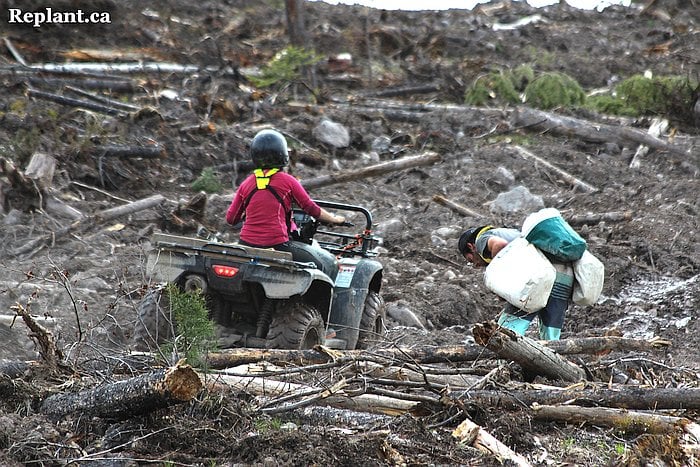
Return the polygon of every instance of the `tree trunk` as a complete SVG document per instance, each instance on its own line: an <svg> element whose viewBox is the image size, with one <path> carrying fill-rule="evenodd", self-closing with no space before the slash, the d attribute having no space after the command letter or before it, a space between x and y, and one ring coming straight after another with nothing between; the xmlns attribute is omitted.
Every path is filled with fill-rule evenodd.
<svg viewBox="0 0 700 467"><path fill-rule="evenodd" d="M473 334L477 343L484 346L496 353L502 358L516 362L523 368L541 375L564 381L575 382L587 379L584 370L558 355L558 354L533 340L526 337L517 335L511 331L499 326L494 322L474 325Z"/></svg>
<svg viewBox="0 0 700 467"><path fill-rule="evenodd" d="M306 47L307 39L305 24L304 5L304 0L285 0L287 25L289 39L291 44L297 47Z"/></svg>
<svg viewBox="0 0 700 467"><path fill-rule="evenodd" d="M624 145L630 143L642 144L661 151L666 151L685 156L689 156L689 151L666 142L647 133L632 128L620 127L597 123L551 113L523 106L519 106L513 116L514 126L530 127L540 130L545 130L564 135L574 135L591 142L616 142Z"/></svg>
<svg viewBox="0 0 700 467"><path fill-rule="evenodd" d="M278 364L283 363L296 366L330 362L340 357L359 361L367 359L368 352L360 350L333 350L339 354L331 356L324 352L312 349L305 350L232 348L208 354L208 366L213 369L221 369L255 362L264 361ZM498 358L495 353L479 345L456 345L452 346L429 346L405 348L399 347L373 350L372 357L385 358L394 361L409 361L416 364L453 363ZM539 344L562 355L575 354L593 354L610 351L649 351L669 345L669 342L657 339L643 340L609 336L573 338L556 341L538 341Z"/></svg>
<svg viewBox="0 0 700 467"><path fill-rule="evenodd" d="M75 393L66 393L53 395L44 400L39 412L55 418L61 418L77 412L92 417L121 419L150 412L173 405L190 401L202 388L202 383L198 375L189 365L179 363L171 368L158 370L129 379L104 385L91 389Z"/></svg>

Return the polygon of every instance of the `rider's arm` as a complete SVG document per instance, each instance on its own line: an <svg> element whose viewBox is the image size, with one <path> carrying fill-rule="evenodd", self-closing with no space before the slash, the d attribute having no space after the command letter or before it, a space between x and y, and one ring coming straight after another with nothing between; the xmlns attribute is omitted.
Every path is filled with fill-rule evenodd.
<svg viewBox="0 0 700 467"><path fill-rule="evenodd" d="M333 215L335 214L330 213L323 208L321 208L319 217L318 218L320 221L333 224L341 224L345 221L345 217L341 216Z"/></svg>
<svg viewBox="0 0 700 467"><path fill-rule="evenodd" d="M245 191L244 186L246 182L245 180L239 187L236 192L227 210L225 217L227 223L233 225L241 221L244 213L244 201L243 192Z"/></svg>
<svg viewBox="0 0 700 467"><path fill-rule="evenodd" d="M306 191L303 187L297 180L290 176L290 180L292 196L299 207L311 216L316 218L322 222L333 224L340 224L346 221L343 216L337 216L320 207L311 199Z"/></svg>

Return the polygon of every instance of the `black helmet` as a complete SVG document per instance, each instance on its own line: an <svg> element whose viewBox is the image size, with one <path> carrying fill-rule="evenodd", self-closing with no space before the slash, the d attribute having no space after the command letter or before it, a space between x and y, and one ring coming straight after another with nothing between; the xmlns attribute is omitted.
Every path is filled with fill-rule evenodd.
<svg viewBox="0 0 700 467"><path fill-rule="evenodd" d="M467 251L467 246L469 243L474 244L476 240L477 235L484 229L492 226L484 225L485 226L473 227L462 233L458 241L458 249L462 257Z"/></svg>
<svg viewBox="0 0 700 467"><path fill-rule="evenodd" d="M267 129L261 131L256 134L252 141L250 149L250 156L256 168L266 169L273 168L281 168L287 166L289 162L287 143L283 135L274 130Z"/></svg>

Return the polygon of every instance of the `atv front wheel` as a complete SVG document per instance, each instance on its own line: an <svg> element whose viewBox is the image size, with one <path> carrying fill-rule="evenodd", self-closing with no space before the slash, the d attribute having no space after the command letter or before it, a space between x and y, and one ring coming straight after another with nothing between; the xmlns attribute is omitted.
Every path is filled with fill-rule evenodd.
<svg viewBox="0 0 700 467"><path fill-rule="evenodd" d="M374 343L378 342L386 333L386 308L385 303L380 294L374 291L369 291L366 298L360 324L360 330L356 349L367 349Z"/></svg>
<svg viewBox="0 0 700 467"><path fill-rule="evenodd" d="M324 342L325 329L323 320L319 312L314 308L302 302L295 302L287 309L277 311L273 317L268 330L266 346L271 349L293 349L298 350L309 349Z"/></svg>
<svg viewBox="0 0 700 467"><path fill-rule="evenodd" d="M164 287L157 287L149 290L138 305L137 314L137 320L134 327L132 338L132 345L136 350L147 351L159 346L165 342L173 336L174 323L171 316L168 295Z"/></svg>

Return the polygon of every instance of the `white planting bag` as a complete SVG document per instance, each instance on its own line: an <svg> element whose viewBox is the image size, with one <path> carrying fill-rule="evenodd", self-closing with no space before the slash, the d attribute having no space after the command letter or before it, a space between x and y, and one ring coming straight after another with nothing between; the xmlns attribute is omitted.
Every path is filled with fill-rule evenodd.
<svg viewBox="0 0 700 467"><path fill-rule="evenodd" d="M604 280L604 266L602 262L587 250L580 259L573 263L574 274L575 278L572 298L573 302L579 305L592 305L596 303L602 291Z"/></svg>
<svg viewBox="0 0 700 467"><path fill-rule="evenodd" d="M493 259L486 268L484 275L484 281L487 288L520 309L529 313L538 311L546 305L556 277L556 270L543 253L525 239L521 237L512 241L501 250Z"/></svg>

